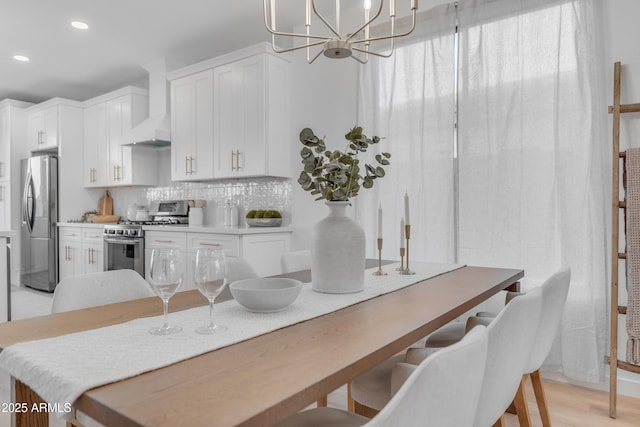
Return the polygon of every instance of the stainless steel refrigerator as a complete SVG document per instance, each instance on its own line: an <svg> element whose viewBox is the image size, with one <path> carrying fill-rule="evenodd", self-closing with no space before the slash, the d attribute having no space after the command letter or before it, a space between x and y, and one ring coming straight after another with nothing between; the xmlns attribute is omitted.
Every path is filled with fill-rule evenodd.
<svg viewBox="0 0 640 427"><path fill-rule="evenodd" d="M52 155L43 155L21 160L22 201L21 206L21 284L36 289L52 292L57 284L58 275L56 225L58 218L58 158Z"/></svg>

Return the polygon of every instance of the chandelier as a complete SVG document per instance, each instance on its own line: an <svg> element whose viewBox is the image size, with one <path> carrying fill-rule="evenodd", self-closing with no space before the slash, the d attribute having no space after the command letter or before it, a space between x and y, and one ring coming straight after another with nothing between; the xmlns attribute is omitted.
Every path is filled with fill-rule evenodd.
<svg viewBox="0 0 640 427"><path fill-rule="evenodd" d="M371 37L370 32L371 23L382 14L384 0L380 0L376 13L371 18L371 0L364 0L364 20L360 27L349 33L342 35L340 27L341 1L335 0L335 19L333 24L322 14L318 10L316 6L316 0L306 0L305 26L306 30L305 34L278 31L276 27L276 0L263 0L264 21L267 29L271 34L272 48L277 53L283 53L302 49L306 49L308 64L312 63L322 54L329 58L346 58L350 57L363 64L367 62L370 54L381 57L389 57L394 53L394 39L408 35L415 29L418 0L411 0L410 6L412 21L410 28L405 32L396 34L395 24L396 16L396 0L390 0L389 6L390 28L387 34ZM285 36L300 39L304 39L304 43L286 49L282 49L276 46L276 36ZM328 29L332 35L311 35L311 22L312 12ZM386 52L382 53L371 50L370 46L371 42L376 42L389 39L389 45ZM317 46L321 48L313 57L310 49Z"/></svg>

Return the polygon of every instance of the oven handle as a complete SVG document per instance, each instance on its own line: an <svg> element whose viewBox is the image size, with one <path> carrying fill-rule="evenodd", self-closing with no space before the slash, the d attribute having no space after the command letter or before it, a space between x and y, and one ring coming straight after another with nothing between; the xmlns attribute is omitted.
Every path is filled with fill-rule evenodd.
<svg viewBox="0 0 640 427"><path fill-rule="evenodd" d="M138 244L144 242L144 238L125 238L121 239L115 238L104 238L104 241L108 243L121 244L128 244L132 243L133 244Z"/></svg>

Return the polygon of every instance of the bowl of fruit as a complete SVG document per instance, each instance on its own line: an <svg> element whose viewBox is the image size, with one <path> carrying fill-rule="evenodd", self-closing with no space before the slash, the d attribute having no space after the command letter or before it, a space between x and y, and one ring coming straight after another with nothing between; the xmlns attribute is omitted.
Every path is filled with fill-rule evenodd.
<svg viewBox="0 0 640 427"><path fill-rule="evenodd" d="M276 210L250 210L246 215L246 221L248 226L253 227L280 227L282 223L282 216L280 212Z"/></svg>

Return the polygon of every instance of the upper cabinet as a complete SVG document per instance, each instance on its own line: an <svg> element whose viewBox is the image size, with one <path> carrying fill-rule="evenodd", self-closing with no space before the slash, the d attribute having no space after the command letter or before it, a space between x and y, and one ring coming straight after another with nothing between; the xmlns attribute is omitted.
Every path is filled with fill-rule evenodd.
<svg viewBox="0 0 640 427"><path fill-rule="evenodd" d="M200 180L213 178L213 70L206 70L201 72L178 79L171 82L171 111L172 147L171 152L172 180L179 181Z"/></svg>
<svg viewBox="0 0 640 427"><path fill-rule="evenodd" d="M128 87L90 100L85 103L84 116L84 181L85 187L105 187L139 185L157 185L157 151L147 147L133 147L125 145L123 138L125 133L148 116L148 98L146 90L133 87Z"/></svg>
<svg viewBox="0 0 640 427"><path fill-rule="evenodd" d="M272 54L268 45L260 44L170 73L171 87L172 146L172 179L191 181L254 176L275 176L290 177L289 156L291 135L289 121L289 62Z"/></svg>
<svg viewBox="0 0 640 427"><path fill-rule="evenodd" d="M58 98L54 98L50 100L29 108L27 115L27 142L29 151L34 152L46 151L47 152L59 152L67 135L70 139L74 139L78 129L82 129L82 108L81 104L75 101Z"/></svg>
<svg viewBox="0 0 640 427"><path fill-rule="evenodd" d="M58 127L59 109L59 105L53 105L44 109L30 113L28 117L28 143L30 151L35 151L53 149L57 148L59 143Z"/></svg>

